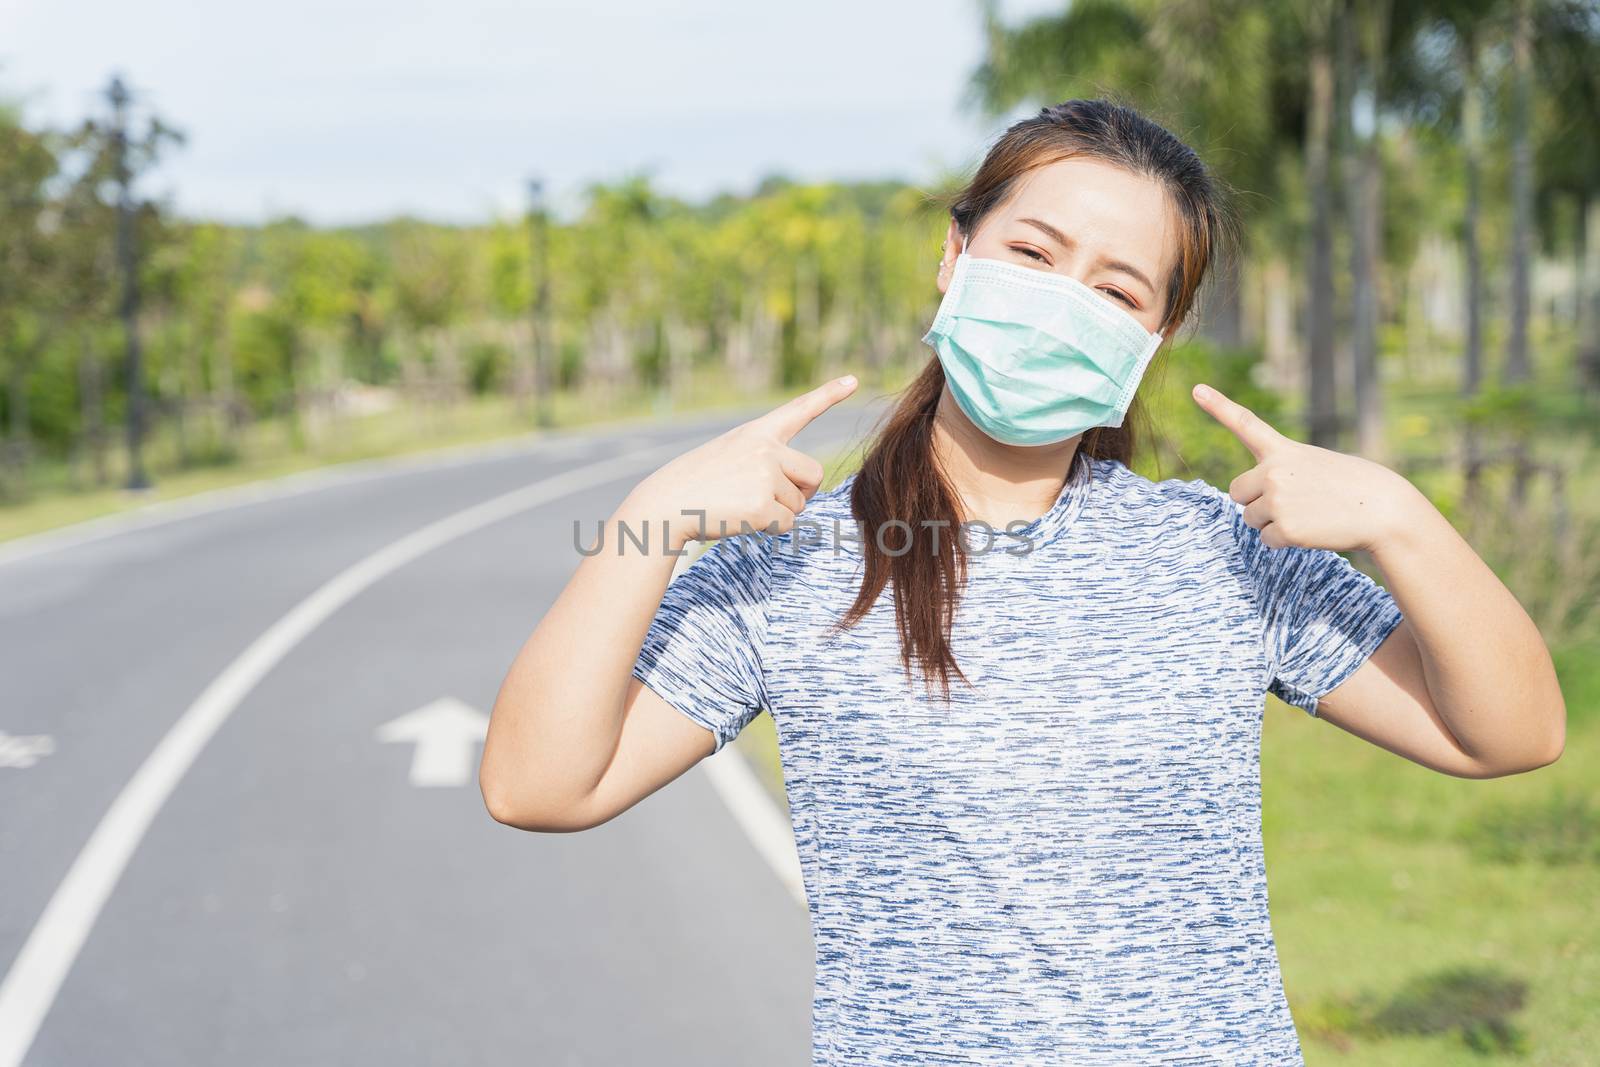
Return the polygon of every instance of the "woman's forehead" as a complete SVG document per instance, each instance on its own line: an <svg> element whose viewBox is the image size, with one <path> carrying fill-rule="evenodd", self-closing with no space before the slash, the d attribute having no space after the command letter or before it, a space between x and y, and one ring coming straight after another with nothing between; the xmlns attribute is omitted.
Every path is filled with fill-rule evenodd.
<svg viewBox="0 0 1600 1067"><path fill-rule="evenodd" d="M1165 278L1177 261L1178 251L1172 204L1164 187L1156 180L1110 163L1082 157L1059 161L1035 169L1023 178L1015 195L996 214L995 219L1011 229L1029 229L1042 240L1049 240L1040 226L1019 221L1030 218L1059 231L1075 243L1086 245L1090 254L1112 254L1136 265L1153 278Z"/></svg>

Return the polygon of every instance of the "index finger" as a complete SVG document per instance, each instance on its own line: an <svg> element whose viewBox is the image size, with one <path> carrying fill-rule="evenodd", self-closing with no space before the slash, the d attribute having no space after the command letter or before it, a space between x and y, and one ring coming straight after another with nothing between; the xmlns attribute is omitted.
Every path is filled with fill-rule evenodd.
<svg viewBox="0 0 1600 1067"><path fill-rule="evenodd" d="M1278 445L1284 438L1278 431L1248 408L1234 401L1210 386L1199 384L1193 388L1193 395L1198 404L1239 439L1259 462L1270 450Z"/></svg>
<svg viewBox="0 0 1600 1067"><path fill-rule="evenodd" d="M757 424L772 432L779 441L786 444L803 428L835 404L849 396L858 382L854 375L845 375L790 400L755 420Z"/></svg>

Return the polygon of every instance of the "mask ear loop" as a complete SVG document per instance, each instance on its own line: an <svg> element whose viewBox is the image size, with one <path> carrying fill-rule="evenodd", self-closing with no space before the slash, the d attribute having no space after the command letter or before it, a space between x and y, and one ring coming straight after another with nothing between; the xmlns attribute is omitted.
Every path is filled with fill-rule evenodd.
<svg viewBox="0 0 1600 1067"><path fill-rule="evenodd" d="M1123 423L1128 409L1147 368L1164 339L1160 331L1152 334L1145 348L1138 359L1135 368L1117 399L1117 417L1115 423L1105 424L1113 427L1120 427Z"/></svg>
<svg viewBox="0 0 1600 1067"><path fill-rule="evenodd" d="M967 235L963 232L962 239L962 254L965 254L967 250Z"/></svg>

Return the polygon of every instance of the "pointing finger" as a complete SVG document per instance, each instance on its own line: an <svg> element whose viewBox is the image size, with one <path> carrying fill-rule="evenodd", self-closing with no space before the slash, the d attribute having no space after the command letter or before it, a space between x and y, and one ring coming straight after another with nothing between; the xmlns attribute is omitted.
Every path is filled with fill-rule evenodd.
<svg viewBox="0 0 1600 1067"><path fill-rule="evenodd" d="M754 421L774 433L779 441L785 444L817 417L853 392L857 383L854 375L846 375L798 396Z"/></svg>
<svg viewBox="0 0 1600 1067"><path fill-rule="evenodd" d="M1286 440L1279 432L1246 407L1232 400L1213 388L1199 383L1193 390L1193 397L1200 406L1234 434L1246 447L1258 461Z"/></svg>

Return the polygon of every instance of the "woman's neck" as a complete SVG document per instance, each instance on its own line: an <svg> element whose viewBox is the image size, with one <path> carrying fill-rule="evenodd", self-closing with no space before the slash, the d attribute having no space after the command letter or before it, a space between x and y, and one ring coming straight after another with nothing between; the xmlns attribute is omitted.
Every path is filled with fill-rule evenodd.
<svg viewBox="0 0 1600 1067"><path fill-rule="evenodd" d="M997 530L1014 521L1031 522L1048 512L1058 498L1083 434L1044 446L1013 446L995 440L982 432L958 409L947 387L943 390L933 419L932 444L935 458L956 492L965 521L984 521Z"/></svg>

